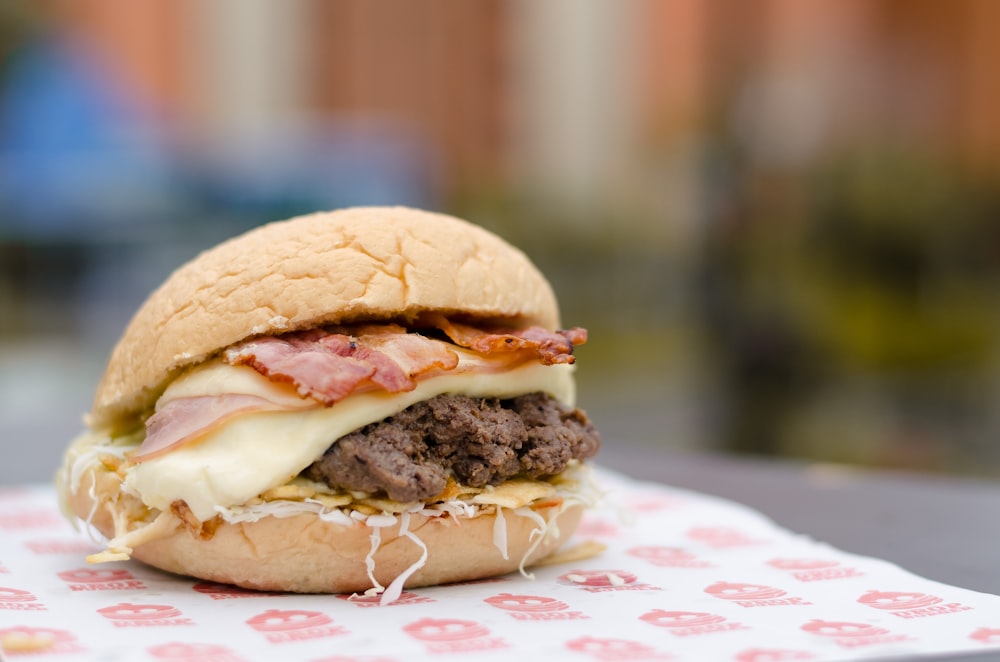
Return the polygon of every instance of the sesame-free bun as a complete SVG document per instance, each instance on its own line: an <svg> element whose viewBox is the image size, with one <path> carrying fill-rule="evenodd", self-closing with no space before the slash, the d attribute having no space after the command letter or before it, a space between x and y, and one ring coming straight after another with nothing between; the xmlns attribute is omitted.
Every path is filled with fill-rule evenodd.
<svg viewBox="0 0 1000 662"><path fill-rule="evenodd" d="M259 590L311 593L341 593L362 592L374 587L366 571L366 557L370 550L372 529L359 522L347 526L322 520L315 514L309 513L286 517L265 517L254 522L234 524L221 522L209 539L200 539L177 519L175 529L166 535L136 546L130 556L155 567L182 575ZM517 570L537 538L538 522L504 508L508 542L506 559L494 543L495 513L482 514L475 517L433 517L411 514L408 529L428 548L426 563L406 580L406 587L427 586L496 576ZM68 509L110 538L114 535L113 518L145 510L139 499L121 490L120 477L94 462L80 478L79 490L65 484ZM385 587L419 559L423 551L413 540L400 535L400 523L382 528L373 575ZM575 531L584 508L576 504L564 507L550 504L533 510L547 521L556 518L543 539L524 561L528 565L550 554Z"/></svg>
<svg viewBox="0 0 1000 662"><path fill-rule="evenodd" d="M112 353L107 369L98 387L89 422L93 429L122 427L152 407L169 380L182 368L202 361L226 347L254 335L282 333L327 324L386 319L408 320L425 311L555 329L559 321L556 301L549 283L522 252L484 229L454 217L402 207L368 207L313 214L264 225L210 249L175 271L139 308Z"/></svg>

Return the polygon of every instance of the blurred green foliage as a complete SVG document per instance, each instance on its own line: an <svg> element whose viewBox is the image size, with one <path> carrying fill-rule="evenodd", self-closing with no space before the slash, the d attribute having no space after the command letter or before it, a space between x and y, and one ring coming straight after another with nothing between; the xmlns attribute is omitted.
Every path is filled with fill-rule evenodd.
<svg viewBox="0 0 1000 662"><path fill-rule="evenodd" d="M714 222L702 264L706 274L705 314L729 411L723 435L727 446L739 450L898 467L1000 473L1000 459L989 440L997 432L992 401L995 397L1000 319L995 299L1000 278L1000 188L994 182L918 153L884 146L850 152L799 173L762 173L749 169L730 190L732 200Z"/></svg>
<svg viewBox="0 0 1000 662"><path fill-rule="evenodd" d="M1000 207L1000 190L962 178L938 163L898 154L858 155L821 173L815 185L807 253L816 258L804 271L815 290L812 328L841 364L854 369L924 373L944 370L979 371L993 368L999 330L996 297L1000 266L1000 227L995 220Z"/></svg>

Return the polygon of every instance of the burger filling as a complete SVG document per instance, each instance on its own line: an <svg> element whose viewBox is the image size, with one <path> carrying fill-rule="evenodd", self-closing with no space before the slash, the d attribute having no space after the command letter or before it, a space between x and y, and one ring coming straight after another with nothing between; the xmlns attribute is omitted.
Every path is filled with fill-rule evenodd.
<svg viewBox="0 0 1000 662"><path fill-rule="evenodd" d="M573 408L572 347L586 340L584 330L549 332L533 327L510 332L474 328L438 317L421 333L393 324L318 329L248 340L179 375L158 399L155 412L147 419L140 447L128 453L122 471L125 487L151 507L165 512L183 501L183 510L194 521L207 522L224 509L250 503L255 498L298 477L340 493L362 493L402 504L425 501L441 495L449 481L471 487L493 487L515 476L530 479L556 476L574 459L585 459L597 453L599 437L582 412Z"/></svg>

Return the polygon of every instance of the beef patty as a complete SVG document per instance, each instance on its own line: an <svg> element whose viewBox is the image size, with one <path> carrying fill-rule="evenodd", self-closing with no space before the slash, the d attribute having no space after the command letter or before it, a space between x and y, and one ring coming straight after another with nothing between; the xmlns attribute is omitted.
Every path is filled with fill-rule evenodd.
<svg viewBox="0 0 1000 662"><path fill-rule="evenodd" d="M515 476L538 478L555 475L564 470L571 459L584 459L596 455L600 446L599 434L581 410L564 405L544 393L537 392L509 399L475 398L462 395L441 395L415 404L393 416L366 426L337 440L322 457L301 473L307 478L337 488L384 494L396 501L419 501L428 499L443 492L450 472L459 483L474 487L498 484Z"/></svg>

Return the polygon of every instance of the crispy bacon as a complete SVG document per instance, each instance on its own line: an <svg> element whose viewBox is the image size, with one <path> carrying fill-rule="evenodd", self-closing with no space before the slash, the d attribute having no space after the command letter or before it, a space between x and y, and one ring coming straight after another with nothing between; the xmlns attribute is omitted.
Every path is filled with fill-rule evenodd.
<svg viewBox="0 0 1000 662"><path fill-rule="evenodd" d="M351 342L349 338L327 338L316 330L279 337L263 337L243 343L227 350L225 354L226 361L234 365L249 365L272 381L293 384L302 397L310 397L328 406L346 397L361 383L374 374L375 366L351 356Z"/></svg>
<svg viewBox="0 0 1000 662"><path fill-rule="evenodd" d="M521 329L505 329L497 328L486 330L476 327L451 321L439 313L431 313L424 316L424 320L447 335L457 345L487 354L501 352L530 351L536 354L543 364L574 363L573 348L586 342L587 334L585 329L577 327L567 330L548 331L538 326L533 326Z"/></svg>
<svg viewBox="0 0 1000 662"><path fill-rule="evenodd" d="M444 343L416 334L410 334L402 327L394 325L366 326L354 331L363 356L381 365L386 362L396 367L406 380L416 379L436 371L446 371L454 369L459 363L459 356ZM384 373L378 366L372 382L384 385L375 378L391 382L394 370L386 365ZM384 386L389 392L394 392L392 388ZM412 390L412 387L397 390Z"/></svg>
<svg viewBox="0 0 1000 662"><path fill-rule="evenodd" d="M315 406L312 402L303 399L301 407L297 407L286 401L279 403L254 395L230 393L219 395L177 398L164 403L146 422L146 436L140 448L129 458L133 461L148 460L162 454L175 447L193 440L217 425L237 415L252 412L285 410Z"/></svg>
<svg viewBox="0 0 1000 662"><path fill-rule="evenodd" d="M226 351L224 358L233 365L247 364L273 381L293 383L301 396L311 398L329 406L354 392L373 385L392 393L409 391L417 387L414 379L434 370L449 370L458 365L458 356L443 343L415 334L408 334L401 326L359 327L349 334L316 329L277 337L264 337L242 343Z"/></svg>

